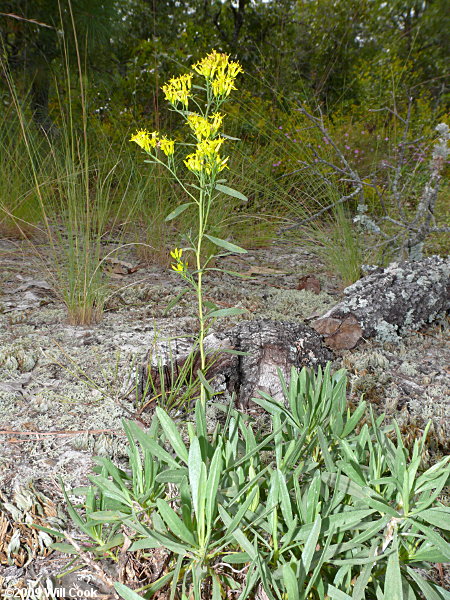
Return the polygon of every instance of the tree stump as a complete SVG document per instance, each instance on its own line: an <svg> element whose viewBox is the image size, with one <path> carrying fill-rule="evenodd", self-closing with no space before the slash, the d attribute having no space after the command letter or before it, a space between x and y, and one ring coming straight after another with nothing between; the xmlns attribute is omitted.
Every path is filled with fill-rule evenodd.
<svg viewBox="0 0 450 600"><path fill-rule="evenodd" d="M313 329L307 325L295 322L287 322L264 319L258 320L241 321L233 328L224 332L219 331L210 334L205 338L209 367L207 371L207 377L216 392L226 391L235 395L238 405L242 408L248 408L250 399L258 395L258 391L264 391L280 401L283 397L277 369L280 369L287 381L292 367L301 368L305 366L317 368L333 358L332 352L324 346L321 336ZM165 372L171 377L182 368L192 348L192 343L175 341L170 348L163 348L157 355L154 350L147 358L143 366L143 380L146 380L149 370L154 381L158 381L161 365L165 365ZM195 356L194 373L199 365L199 356ZM232 354L226 350L237 351L244 354ZM170 379L164 382L167 387L171 385ZM158 356L160 368L156 361ZM171 360L171 366L166 362Z"/></svg>
<svg viewBox="0 0 450 600"><path fill-rule="evenodd" d="M398 342L401 335L418 329L425 324L431 322L450 308L450 260L434 256L420 261L414 261L392 264L384 269L380 267L344 290L345 299L312 323L312 327L325 338L326 345L335 350L354 348L362 338L375 337L381 341Z"/></svg>

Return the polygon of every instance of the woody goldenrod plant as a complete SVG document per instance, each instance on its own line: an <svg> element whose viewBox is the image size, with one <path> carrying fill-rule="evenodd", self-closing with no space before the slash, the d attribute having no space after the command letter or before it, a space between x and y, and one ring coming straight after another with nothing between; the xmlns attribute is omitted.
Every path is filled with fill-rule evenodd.
<svg viewBox="0 0 450 600"><path fill-rule="evenodd" d="M206 381L204 377L206 362L204 343L205 332L213 319L244 312L239 308L221 309L213 308L206 313L202 291L203 277L211 260L226 253L245 253L245 250L227 241L208 234L208 221L212 205L222 193L246 201L246 196L224 184L227 180L219 178L221 172L227 169L228 156L221 155L222 148L227 141L236 139L225 135L221 130L224 118L220 110L234 88L235 79L243 70L239 63L230 61L229 55L213 51L193 66L191 72L172 79L161 88L175 112L179 113L184 120L193 142L179 144L156 131L139 130L130 140L138 144L151 158L147 162L162 164L174 177L190 201L181 204L167 216L166 221L172 220L192 206L197 210L197 230L188 237L188 247L175 249L170 253L173 260L172 266L195 292L198 306L199 328L198 344L200 359L201 401L206 402ZM175 158L177 146L194 148L193 152L186 153L182 163L194 179L194 183L180 176ZM202 258L202 248L205 238L221 249L221 253ZM192 251L195 257L195 264L190 268L183 251ZM200 85L192 85L196 76L202 77ZM194 89L202 93L203 99L194 94Z"/></svg>

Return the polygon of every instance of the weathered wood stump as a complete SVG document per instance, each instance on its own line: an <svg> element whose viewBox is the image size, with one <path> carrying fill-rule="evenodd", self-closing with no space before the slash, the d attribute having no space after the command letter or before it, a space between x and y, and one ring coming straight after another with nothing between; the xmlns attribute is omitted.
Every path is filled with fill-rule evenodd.
<svg viewBox="0 0 450 600"><path fill-rule="evenodd" d="M247 407L250 399L258 394L258 390L265 391L280 400L283 396L277 370L279 368L288 381L292 366L299 368L306 366L317 368L333 358L332 352L324 346L321 336L313 329L305 324L264 319L260 320L241 321L229 331L210 333L205 340L209 365L207 376L215 390L219 392L227 390L231 394L235 394L237 402L241 407ZM175 340L169 347L162 347L159 352L152 351L143 365L143 375L145 380L149 370L154 381L158 381L161 371L161 365L165 365L164 375L170 377L165 382L166 387L172 385L170 380L181 369L187 358L192 347L192 342ZM196 356L193 372L198 368L199 360ZM244 355L227 353L226 350L238 351Z"/></svg>
<svg viewBox="0 0 450 600"><path fill-rule="evenodd" d="M312 323L312 327L325 338L325 342L331 349L352 349L362 338L375 337L381 341L398 342L402 334L418 329L425 324L433 321L437 316L450 308L450 260L434 256L420 261L414 261L392 264L385 269L379 268L344 290L345 298L325 314Z"/></svg>

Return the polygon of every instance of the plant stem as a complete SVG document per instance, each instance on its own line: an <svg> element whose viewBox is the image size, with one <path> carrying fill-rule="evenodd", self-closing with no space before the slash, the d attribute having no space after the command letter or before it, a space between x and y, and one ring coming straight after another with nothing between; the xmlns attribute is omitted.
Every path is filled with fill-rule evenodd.
<svg viewBox="0 0 450 600"><path fill-rule="evenodd" d="M204 223L204 197L203 182L201 182L201 188L199 202L198 206L199 210L199 227L196 254L197 272L198 270L197 281L197 294L198 306L199 324L200 328L198 341L200 354L200 368L203 375L206 366L204 346L205 326L203 310L202 287L201 247L202 246ZM201 384L200 393L200 400L203 407L206 405L206 392L203 384Z"/></svg>

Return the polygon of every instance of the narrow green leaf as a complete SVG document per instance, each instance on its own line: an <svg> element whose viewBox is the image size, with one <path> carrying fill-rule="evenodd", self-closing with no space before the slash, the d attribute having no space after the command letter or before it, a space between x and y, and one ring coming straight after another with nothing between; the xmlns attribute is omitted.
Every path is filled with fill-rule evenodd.
<svg viewBox="0 0 450 600"><path fill-rule="evenodd" d="M177 462L173 456L172 456L165 450L147 433L142 430L134 423L135 427L133 433L138 440L142 447L148 449L154 457L155 456L172 467L176 469L180 466Z"/></svg>
<svg viewBox="0 0 450 600"><path fill-rule="evenodd" d="M316 548L318 540L320 533L322 521L319 514L316 518L312 529L305 544L301 559L304 569L305 573L309 572L311 564Z"/></svg>
<svg viewBox="0 0 450 600"><path fill-rule="evenodd" d="M364 600L365 596L366 588L370 578L373 566L375 564L375 560L373 563L367 563L361 570L353 589L352 600ZM371 556L375 556L376 551L377 547L377 541L372 546L370 552Z"/></svg>
<svg viewBox="0 0 450 600"><path fill-rule="evenodd" d="M231 533L241 547L250 557L252 561L256 559L257 553L255 549L243 532L239 529L234 529ZM221 516L224 523L228 528L232 521L232 519L230 516L220 504L218 507Z"/></svg>
<svg viewBox="0 0 450 600"><path fill-rule="evenodd" d="M115 584L114 582L114 587L120 596L126 600L144 600L143 596L141 596L131 589L125 585L121 583L116 582Z"/></svg>
<svg viewBox="0 0 450 600"><path fill-rule="evenodd" d="M203 386L210 396L212 396L216 393L212 387L205 377L201 370L199 368L197 371L197 376Z"/></svg>
<svg viewBox="0 0 450 600"><path fill-rule="evenodd" d="M188 202L190 203L185 203L180 205L168 215L165 219L166 222L172 220L178 216L182 213L190 206L194 204L194 202Z"/></svg>
<svg viewBox="0 0 450 600"><path fill-rule="evenodd" d="M185 555L187 554L187 548L183 545L167 536L160 533L155 530L147 531L147 538L138 540L130 546L130 551L133 551L141 549L150 549L157 548L162 546L175 553Z"/></svg>
<svg viewBox="0 0 450 600"><path fill-rule="evenodd" d="M239 141L242 139L240 138L234 137L227 135L223 133L219 134L226 139L228 139L234 141ZM224 182L227 180L219 180Z"/></svg>
<svg viewBox="0 0 450 600"><path fill-rule="evenodd" d="M222 557L222 561L227 563L230 564L241 564L250 562L251 560L250 556L245 552L236 552L234 553L225 555Z"/></svg>
<svg viewBox="0 0 450 600"><path fill-rule="evenodd" d="M179 432L171 418L167 414L161 407L156 407L156 414L166 435L168 441L172 446L179 458L186 464L188 463L188 452Z"/></svg>
<svg viewBox="0 0 450 600"><path fill-rule="evenodd" d="M198 518L198 509L199 487L200 480L203 462L201 454L201 450L198 438L194 438L189 449L188 468L189 476L189 480L194 509Z"/></svg>
<svg viewBox="0 0 450 600"><path fill-rule="evenodd" d="M432 529L428 527L416 520L415 521L416 526L426 535L428 542L430 542L445 556L447 561L450 561L450 544L443 539L439 534Z"/></svg>
<svg viewBox="0 0 450 600"><path fill-rule="evenodd" d="M180 293L176 295L176 297L171 300L167 305L165 309L164 308L163 316L166 316L173 307L177 305L180 300L189 290L189 288L184 288Z"/></svg>
<svg viewBox="0 0 450 600"><path fill-rule="evenodd" d="M297 578L295 572L295 564L293 560L291 563L285 563L282 567L283 580L287 595L287 598L294 600L300 600Z"/></svg>
<svg viewBox="0 0 450 600"><path fill-rule="evenodd" d="M248 199L245 195L238 191L234 189L224 185L220 184L216 184L215 189L225 194L236 198L246 202L248 201Z"/></svg>
<svg viewBox="0 0 450 600"><path fill-rule="evenodd" d="M403 600L402 579L400 569L398 550L398 541L395 533L394 542L394 552L389 556L385 576L384 594L386 599L393 600Z"/></svg>
<svg viewBox="0 0 450 600"><path fill-rule="evenodd" d="M426 521L430 524L439 528L447 530L450 530L450 507L440 507L424 510L414 516L421 519Z"/></svg>
<svg viewBox="0 0 450 600"><path fill-rule="evenodd" d="M221 475L222 467L222 448L219 444L216 449L210 464L208 477L206 485L206 518L208 530L212 530L214 514L217 507L217 493Z"/></svg>
<svg viewBox="0 0 450 600"><path fill-rule="evenodd" d="M330 584L329 584L327 588L327 595L329 596L331 600L352 600L351 596L342 591Z"/></svg>
<svg viewBox="0 0 450 600"><path fill-rule="evenodd" d="M408 573L411 577L416 583L420 589L423 595L426 600L450 600L450 592L449 592L441 587L433 585L428 581L424 579L415 570L408 566L406 566Z"/></svg>
<svg viewBox="0 0 450 600"><path fill-rule="evenodd" d="M218 318L238 315L248 313L248 310L246 309L235 307L225 308L214 310L210 312L205 315L209 318Z"/></svg>
<svg viewBox="0 0 450 600"><path fill-rule="evenodd" d="M290 526L293 520L293 515L292 510L291 501L285 478L283 474L280 469L277 469L277 473L279 481L279 496L281 508L281 511L288 527Z"/></svg>
<svg viewBox="0 0 450 600"><path fill-rule="evenodd" d="M216 245L234 253L247 253L247 250L244 249L232 243L222 239L206 234L205 233L205 237L206 237Z"/></svg>
<svg viewBox="0 0 450 600"><path fill-rule="evenodd" d="M78 555L78 551L74 549L74 547L70 544L68 543L56 542L50 545L50 549L56 550L63 553L73 555Z"/></svg>
<svg viewBox="0 0 450 600"><path fill-rule="evenodd" d="M107 522L111 523L115 521L121 520L124 518L128 518L129 514L124 513L120 511L114 510L105 510L103 511L94 511L89 513L89 518L95 521Z"/></svg>
<svg viewBox="0 0 450 600"><path fill-rule="evenodd" d="M345 425L341 436L345 438L351 433L362 418L366 409L366 402L364 401L359 404L357 408Z"/></svg>
<svg viewBox="0 0 450 600"><path fill-rule="evenodd" d="M156 503L161 516L173 534L191 546L196 547L197 545L196 541L193 535L176 513L168 504L168 503L161 499L157 499Z"/></svg>

